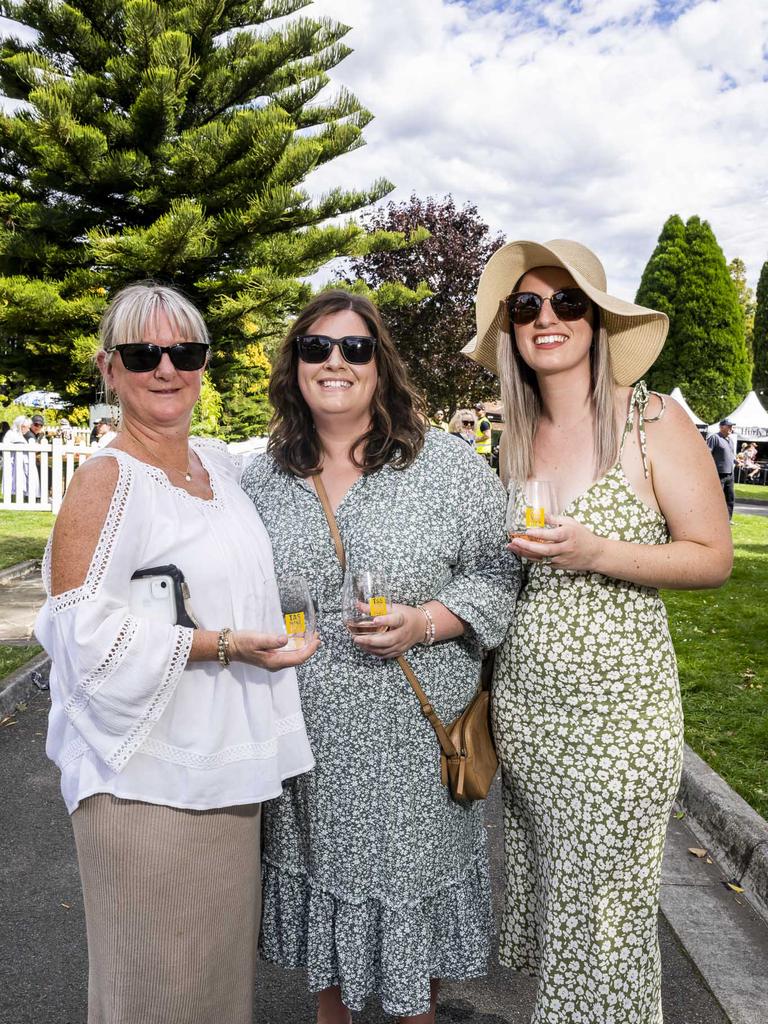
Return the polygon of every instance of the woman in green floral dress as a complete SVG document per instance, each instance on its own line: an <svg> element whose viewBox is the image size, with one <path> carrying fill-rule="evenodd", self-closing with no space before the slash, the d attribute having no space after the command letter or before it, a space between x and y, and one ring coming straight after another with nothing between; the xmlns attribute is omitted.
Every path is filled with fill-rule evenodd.
<svg viewBox="0 0 768 1024"><path fill-rule="evenodd" d="M718 587L730 574L732 548L725 506L709 452L681 407L635 383L654 361L666 338L667 316L609 296L601 263L581 244L560 240L543 245L517 241L498 250L484 270L477 297L478 336L467 352L501 377L508 442L501 455L513 510L524 511L526 479L551 480L560 513L508 545L527 562L514 622L498 660L494 688L494 722L503 771L507 888L500 955L503 964L540 975L532 1022L542 1024L662 1024L657 933L658 888L667 819L678 785L683 745L682 716L674 653L658 588Z"/></svg>
<svg viewBox="0 0 768 1024"><path fill-rule="evenodd" d="M271 536L277 575L305 576L317 607L322 644L308 671L299 671L299 689L317 769L264 807L262 954L272 962L306 971L310 988L317 993L319 1024L343 1024L372 997L400 1020L432 1024L438 978L462 979L485 974L492 929L482 804L458 804L441 783L439 744L395 658L404 651L442 721L453 722L475 693L482 653L504 640L519 583L519 561L505 549L503 488L484 461L460 440L428 427L398 355L375 307L362 297L332 290L314 299L291 327L274 367L270 391L276 414L268 455L255 458L242 479ZM389 579L394 604L391 613L376 620L389 627L385 633L352 636L341 621L342 572L314 482L320 477L334 510L350 571L377 570Z"/></svg>

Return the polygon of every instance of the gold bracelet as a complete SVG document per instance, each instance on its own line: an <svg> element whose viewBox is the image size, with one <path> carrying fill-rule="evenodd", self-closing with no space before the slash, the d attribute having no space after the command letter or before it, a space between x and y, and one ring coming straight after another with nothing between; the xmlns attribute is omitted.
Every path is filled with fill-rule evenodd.
<svg viewBox="0 0 768 1024"><path fill-rule="evenodd" d="M418 605L419 609L423 612L426 620L425 632L425 636L422 642L425 646L432 646L435 641L435 625L433 617L427 608L423 605Z"/></svg>
<svg viewBox="0 0 768 1024"><path fill-rule="evenodd" d="M231 661L230 650L230 638L232 631L230 628L224 628L219 632L217 644L217 658L222 667L228 667Z"/></svg>

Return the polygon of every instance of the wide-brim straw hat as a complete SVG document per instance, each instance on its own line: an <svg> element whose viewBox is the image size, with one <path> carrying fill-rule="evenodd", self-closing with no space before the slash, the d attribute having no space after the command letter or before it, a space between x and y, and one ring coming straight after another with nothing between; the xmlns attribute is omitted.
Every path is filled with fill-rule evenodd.
<svg viewBox="0 0 768 1024"><path fill-rule="evenodd" d="M630 385L640 379L658 357L667 335L669 322L666 314L608 295L605 271L599 259L586 247L574 241L558 239L543 244L527 241L518 241L506 244L495 252L484 269L479 282L476 298L477 335L462 349L464 353L497 375L497 347L500 331L510 332L505 300L525 273L539 267L561 267L569 273L575 282L601 310L601 322L607 333L614 378L619 385Z"/></svg>

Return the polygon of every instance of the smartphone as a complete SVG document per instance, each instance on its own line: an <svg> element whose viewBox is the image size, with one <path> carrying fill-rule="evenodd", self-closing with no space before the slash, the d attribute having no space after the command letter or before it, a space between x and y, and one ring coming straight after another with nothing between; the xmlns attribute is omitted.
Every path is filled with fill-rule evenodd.
<svg viewBox="0 0 768 1024"><path fill-rule="evenodd" d="M199 629L199 625L189 605L190 592L183 574L177 566L171 564L139 570L132 575L130 583L130 609L137 617L148 618L169 624L177 624Z"/></svg>

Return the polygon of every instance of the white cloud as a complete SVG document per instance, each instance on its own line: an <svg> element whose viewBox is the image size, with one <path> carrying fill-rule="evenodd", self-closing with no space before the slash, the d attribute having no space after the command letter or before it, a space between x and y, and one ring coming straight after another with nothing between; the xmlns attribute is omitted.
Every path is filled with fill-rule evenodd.
<svg viewBox="0 0 768 1024"><path fill-rule="evenodd" d="M459 201L472 200L492 227L512 238L574 237L593 247L605 262L613 289L631 299L663 223L670 213L708 218L728 258L741 255L754 282L768 253L768 115L768 6L749 0L686 0L662 4L647 0L562 0L470 3L441 0L317 0L304 14L337 18L353 27L346 40L356 51L331 74L335 83L349 86L377 117L365 132L368 146L328 165L311 178L312 189L363 184L383 174L398 185L394 198L451 191Z"/></svg>

